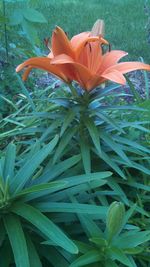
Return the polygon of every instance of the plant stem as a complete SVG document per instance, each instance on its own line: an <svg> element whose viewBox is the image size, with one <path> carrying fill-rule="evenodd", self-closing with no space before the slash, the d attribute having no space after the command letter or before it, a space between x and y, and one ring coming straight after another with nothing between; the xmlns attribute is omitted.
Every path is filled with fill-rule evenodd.
<svg viewBox="0 0 150 267"><path fill-rule="evenodd" d="M71 83L67 85L69 86L69 87L73 96L76 97L78 97L78 94L76 90L72 85Z"/></svg>
<svg viewBox="0 0 150 267"><path fill-rule="evenodd" d="M8 64L8 44L7 29L6 20L5 20L4 25L4 29L5 43L6 57L6 61ZM3 14L5 19L6 19L6 11L5 4L5 0L3 0Z"/></svg>

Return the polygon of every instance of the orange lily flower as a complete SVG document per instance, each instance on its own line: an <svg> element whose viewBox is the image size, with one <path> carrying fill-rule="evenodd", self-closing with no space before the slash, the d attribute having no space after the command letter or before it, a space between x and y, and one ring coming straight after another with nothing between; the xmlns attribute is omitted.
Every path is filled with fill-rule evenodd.
<svg viewBox="0 0 150 267"><path fill-rule="evenodd" d="M26 80L32 68L36 68L44 70L49 72L55 75L67 83L70 83L73 79L74 81L74 73L71 68L67 68L69 66L61 65L56 66L51 64L51 60L56 56L60 55L61 54L65 54L69 56L75 60L79 60L78 59L83 48L88 42L93 42L97 40L101 43L107 44L108 42L100 36L92 36L91 37L90 32L83 32L79 34L74 36L71 40L69 40L66 34L60 27L55 27L57 28L53 31L51 43L51 51L48 56L49 57L43 57L31 58L27 60L23 63L19 65L16 69L17 72L21 71L23 68L27 67L23 75L23 80Z"/></svg>
<svg viewBox="0 0 150 267"><path fill-rule="evenodd" d="M103 28L97 31L99 23L97 23L93 28L93 32L84 32L77 35L73 37L70 41L62 29L57 26L53 33L51 42L52 48L51 52L46 59L45 57L38 58L32 58L19 65L16 70L19 71L26 67L28 68L24 71L23 79L25 80L30 72L32 68L39 68L47 71L57 76L69 84L73 80L79 83L83 89L89 91L108 80L124 85L126 82L125 78L123 74L136 70L141 69L150 71L150 65L145 64L141 62L124 62L118 63L119 60L127 54L126 52L117 50L106 52L104 55L102 54L101 43L108 44L108 42L102 38L103 34L99 34L99 31L103 32ZM95 34L95 30L98 36L92 36Z"/></svg>

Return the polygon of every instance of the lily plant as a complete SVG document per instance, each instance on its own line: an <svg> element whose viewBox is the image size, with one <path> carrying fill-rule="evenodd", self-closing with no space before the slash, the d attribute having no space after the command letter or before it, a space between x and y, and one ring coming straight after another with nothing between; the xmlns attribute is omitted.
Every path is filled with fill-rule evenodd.
<svg viewBox="0 0 150 267"><path fill-rule="evenodd" d="M82 153L83 168L87 174L92 171L91 160L94 152L94 169L98 158L98 166L103 166L104 161L107 165L107 169L111 168L125 180L124 167L130 167L141 170L145 173L150 173L148 169L142 167L138 160L141 151L145 151L149 156L150 150L132 141L125 138L124 134L129 127L133 127L133 122L119 121L122 116L121 111L125 114L125 110L129 112L129 109L140 109L135 107L111 106L107 98L116 96L114 90L118 89L118 85L107 86L103 88L103 84L109 81L124 85L126 82L124 75L128 72L140 69L150 71L150 65L140 62L117 62L128 53L118 50L111 50L109 42L104 39L104 24L103 20L97 20L90 32L83 32L74 36L70 40L66 34L58 25L52 33L51 45L48 44L50 51L47 57L42 57L30 58L18 66L16 70L18 72L25 68L22 80L26 80L30 72L34 68L41 69L50 72L65 82L70 87L71 93L69 96L68 91L60 89L55 90L48 99L52 106L51 111L56 117L56 111L60 130L60 140L54 155L54 163L63 157L64 150L70 151L71 146L68 147L69 141L77 149L77 153ZM134 161L128 158L128 153L132 150ZM134 127L139 128L137 122L134 122ZM139 129L146 131L145 127ZM58 95L61 90L62 95ZM117 92L117 97L121 94ZM116 113L114 114L113 109Z"/></svg>

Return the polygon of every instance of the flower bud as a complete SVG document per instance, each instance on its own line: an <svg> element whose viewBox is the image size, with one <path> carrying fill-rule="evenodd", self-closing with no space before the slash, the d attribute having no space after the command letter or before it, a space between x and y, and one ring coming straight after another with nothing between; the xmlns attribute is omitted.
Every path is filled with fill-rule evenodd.
<svg viewBox="0 0 150 267"><path fill-rule="evenodd" d="M110 205L107 216L106 224L108 235L108 239L110 240L116 235L120 232L123 223L125 212L124 204L120 202L115 201Z"/></svg>
<svg viewBox="0 0 150 267"><path fill-rule="evenodd" d="M104 32L105 28L104 21L100 19L98 19L94 24L91 31L91 36L99 36L103 37L104 36Z"/></svg>

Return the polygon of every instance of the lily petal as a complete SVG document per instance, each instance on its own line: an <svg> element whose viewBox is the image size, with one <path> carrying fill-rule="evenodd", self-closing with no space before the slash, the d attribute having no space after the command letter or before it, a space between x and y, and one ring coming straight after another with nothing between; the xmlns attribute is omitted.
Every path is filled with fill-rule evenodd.
<svg viewBox="0 0 150 267"><path fill-rule="evenodd" d="M49 72L57 76L66 82L70 82L70 76L68 72L68 70L66 70L65 66L58 67L54 65L51 64L51 60L48 58L44 58L41 57L37 58L31 58L27 60L18 66L16 69L17 72L21 71L23 68L28 67L25 71L24 76L23 74L23 79L26 80L32 68L36 68L44 70Z"/></svg>
<svg viewBox="0 0 150 267"><path fill-rule="evenodd" d="M26 68L23 74L22 79L24 81L26 81L33 67L30 66Z"/></svg>
<svg viewBox="0 0 150 267"><path fill-rule="evenodd" d="M63 30L59 27L57 26L53 32L52 37L51 44L54 57L55 56L60 55L58 54L63 54L63 53L73 57L74 55L73 48L72 50L71 44L67 36Z"/></svg>
<svg viewBox="0 0 150 267"><path fill-rule="evenodd" d="M80 55L79 62L84 65L94 74L96 74L98 71L102 58L102 51L101 46L99 41L97 41L87 44L86 45L82 50L81 54Z"/></svg>
<svg viewBox="0 0 150 267"><path fill-rule="evenodd" d="M129 54L125 52L120 50L113 50L109 52L107 52L107 53L103 55L101 63L99 67L98 74L104 73L102 72L104 71L110 67L114 65L123 57Z"/></svg>
<svg viewBox="0 0 150 267"><path fill-rule="evenodd" d="M122 73L123 74L133 71L138 70L145 70L150 71L150 65L140 62L122 62L120 63L115 65L107 69L109 71L113 71L114 69Z"/></svg>
<svg viewBox="0 0 150 267"><path fill-rule="evenodd" d="M119 84L124 85L126 84L126 80L124 76L123 76L121 72L120 72L115 69L109 72L107 72L101 75L101 77L106 78L104 79L109 80L115 82Z"/></svg>

